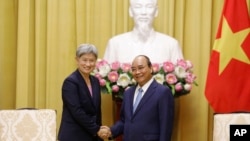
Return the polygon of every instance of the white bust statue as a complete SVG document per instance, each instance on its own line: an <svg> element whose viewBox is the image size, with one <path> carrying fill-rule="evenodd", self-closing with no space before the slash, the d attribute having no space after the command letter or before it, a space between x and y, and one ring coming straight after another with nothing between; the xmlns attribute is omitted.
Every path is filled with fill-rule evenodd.
<svg viewBox="0 0 250 141"><path fill-rule="evenodd" d="M178 59L183 58L181 49L177 40L170 36L156 31L154 30L153 25L154 18L158 16L158 9L157 0L130 0L129 15L134 21L134 25L133 30L113 37L109 40L105 51L104 58L106 60L110 63L115 61L119 61L121 63L131 63L134 58L138 55L144 55L148 56L153 63L161 63L165 61L172 61L174 64Z"/></svg>

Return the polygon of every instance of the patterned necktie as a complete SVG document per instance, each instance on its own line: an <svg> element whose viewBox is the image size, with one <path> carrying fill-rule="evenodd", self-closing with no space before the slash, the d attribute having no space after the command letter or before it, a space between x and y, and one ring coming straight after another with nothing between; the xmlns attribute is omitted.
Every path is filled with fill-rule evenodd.
<svg viewBox="0 0 250 141"><path fill-rule="evenodd" d="M133 106L133 111L134 113L142 97L143 89L141 88L139 88L137 96L135 102Z"/></svg>

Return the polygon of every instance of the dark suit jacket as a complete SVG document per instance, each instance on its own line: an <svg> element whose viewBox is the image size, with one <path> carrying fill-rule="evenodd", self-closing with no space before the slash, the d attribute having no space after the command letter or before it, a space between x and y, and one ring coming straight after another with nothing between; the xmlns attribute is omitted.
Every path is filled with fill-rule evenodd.
<svg viewBox="0 0 250 141"><path fill-rule="evenodd" d="M111 127L113 137L123 134L124 141L170 141L171 137L173 124L174 108L174 99L172 94L169 88L158 83L154 80L151 84L141 100L134 114L133 113L133 100L136 86L131 87L124 93L124 97L121 109L121 114L120 119L115 125Z"/></svg>
<svg viewBox="0 0 250 141"><path fill-rule="evenodd" d="M61 141L98 141L97 133L100 127L101 123L101 102L100 87L98 79L93 76L90 77L92 88L93 97L92 98L86 83L77 69L69 76L65 79L62 87L62 91L63 109L61 123L59 131L58 138Z"/></svg>

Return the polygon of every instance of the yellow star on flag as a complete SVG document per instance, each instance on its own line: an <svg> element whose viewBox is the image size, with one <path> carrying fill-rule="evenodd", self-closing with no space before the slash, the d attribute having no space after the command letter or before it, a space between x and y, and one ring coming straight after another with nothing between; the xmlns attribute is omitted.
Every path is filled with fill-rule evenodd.
<svg viewBox="0 0 250 141"><path fill-rule="evenodd" d="M250 32L250 28L247 28L243 30L233 33L225 17L223 17L221 34L221 38L217 39L216 39L214 44L213 49L219 52L220 53L219 70L219 74L221 74L232 58L236 59L236 60L250 64L250 61L248 57L242 48L242 44L249 33Z"/></svg>

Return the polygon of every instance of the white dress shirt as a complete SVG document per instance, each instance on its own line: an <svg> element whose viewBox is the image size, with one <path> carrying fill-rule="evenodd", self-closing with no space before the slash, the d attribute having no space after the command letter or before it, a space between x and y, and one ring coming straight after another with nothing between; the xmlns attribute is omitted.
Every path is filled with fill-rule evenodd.
<svg viewBox="0 0 250 141"><path fill-rule="evenodd" d="M142 96L143 97L145 93L153 81L153 79L154 81L153 76L150 80L141 87L143 89ZM140 86L138 85L135 91L133 102L134 103L135 103L136 97L137 97Z"/></svg>

